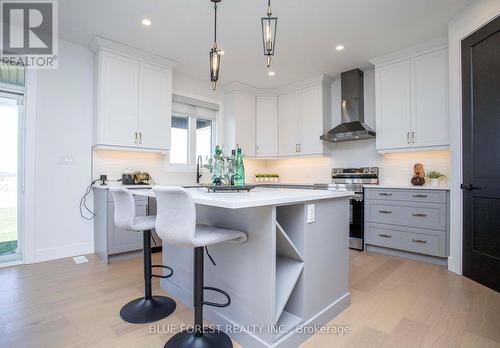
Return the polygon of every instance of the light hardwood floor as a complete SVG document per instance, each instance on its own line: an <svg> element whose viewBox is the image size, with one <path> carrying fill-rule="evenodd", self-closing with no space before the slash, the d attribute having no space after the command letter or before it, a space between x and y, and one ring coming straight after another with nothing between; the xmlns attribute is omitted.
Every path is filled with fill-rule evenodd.
<svg viewBox="0 0 500 348"><path fill-rule="evenodd" d="M350 255L350 287L353 303L327 326L348 326L352 332L341 336L330 334L316 334L303 344L302 348L343 347L500 347L500 294L486 288L472 281L449 272L443 267L371 253L360 253L352 251ZM142 259L136 259L105 265L93 254L88 263L77 265L70 259L0 269L0 347L30 348L47 347L162 347L171 334L151 334L149 325L136 325L123 322L118 315L121 306L129 300L141 296L143 289ZM159 322L159 325L188 324L192 323L192 312L185 306L179 303L174 315ZM153 289L157 293L163 293L156 278ZM158 263L160 254L154 256Z"/></svg>

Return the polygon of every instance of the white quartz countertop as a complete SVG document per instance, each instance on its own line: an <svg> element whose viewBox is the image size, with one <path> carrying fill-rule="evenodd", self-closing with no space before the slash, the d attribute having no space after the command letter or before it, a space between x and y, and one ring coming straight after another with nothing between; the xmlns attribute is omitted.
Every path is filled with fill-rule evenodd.
<svg viewBox="0 0 500 348"><path fill-rule="evenodd" d="M447 191L450 189L447 187L433 187L424 185L424 186L403 185L387 185L383 184L385 185L363 185L364 188L368 188L389 189L405 189L426 190L442 190Z"/></svg>
<svg viewBox="0 0 500 348"><path fill-rule="evenodd" d="M119 184L103 185L96 184L92 187L95 189L104 189L106 190L113 187L122 187L130 189L147 189L152 187L152 185L123 185Z"/></svg>
<svg viewBox="0 0 500 348"><path fill-rule="evenodd" d="M216 193L208 192L206 188L191 188L187 190L193 198L196 204L232 209L236 209L275 205L281 205L305 202L317 200L341 198L346 198L355 194L350 191L338 191L299 189L265 188L256 188L248 192ZM132 190L133 195L155 197L153 190L147 189L136 189Z"/></svg>

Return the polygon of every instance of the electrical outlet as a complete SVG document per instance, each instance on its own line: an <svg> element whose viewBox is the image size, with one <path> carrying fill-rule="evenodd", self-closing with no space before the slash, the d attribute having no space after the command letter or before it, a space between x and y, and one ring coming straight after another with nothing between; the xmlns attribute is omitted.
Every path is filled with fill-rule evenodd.
<svg viewBox="0 0 500 348"><path fill-rule="evenodd" d="M57 163L60 165L74 165L74 157L71 155L62 155L58 157L58 159Z"/></svg>
<svg viewBox="0 0 500 348"><path fill-rule="evenodd" d="M315 205L313 204L307 204L307 223L314 223L315 221Z"/></svg>

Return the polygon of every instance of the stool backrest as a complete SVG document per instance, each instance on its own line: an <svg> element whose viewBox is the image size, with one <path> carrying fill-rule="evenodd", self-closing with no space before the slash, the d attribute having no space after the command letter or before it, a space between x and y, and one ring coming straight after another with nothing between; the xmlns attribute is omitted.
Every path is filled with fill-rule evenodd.
<svg viewBox="0 0 500 348"><path fill-rule="evenodd" d="M181 187L168 187L154 186L153 190L155 194L157 203L157 214L155 230L159 237L166 242L177 246L192 247L196 230L196 213L195 204L189 193Z"/></svg>
<svg viewBox="0 0 500 348"><path fill-rule="evenodd" d="M133 196L126 188L118 187L112 187L110 191L114 201L114 220L116 226L122 229L128 230L132 230L135 223L136 210L135 209L135 200Z"/></svg>

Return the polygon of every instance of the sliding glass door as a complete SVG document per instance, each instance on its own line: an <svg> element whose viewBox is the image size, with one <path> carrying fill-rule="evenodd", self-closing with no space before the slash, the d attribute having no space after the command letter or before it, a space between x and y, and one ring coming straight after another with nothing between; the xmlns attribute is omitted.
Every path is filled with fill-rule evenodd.
<svg viewBox="0 0 500 348"><path fill-rule="evenodd" d="M22 96L14 94L0 92L0 262L14 261L21 258L21 240L20 235L21 231L20 206L22 185L22 180L23 128Z"/></svg>

